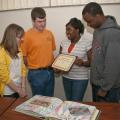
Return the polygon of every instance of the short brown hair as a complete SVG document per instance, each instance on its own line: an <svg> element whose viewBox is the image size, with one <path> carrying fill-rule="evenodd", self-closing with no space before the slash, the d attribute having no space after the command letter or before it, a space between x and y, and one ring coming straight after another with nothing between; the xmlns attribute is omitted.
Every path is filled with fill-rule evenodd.
<svg viewBox="0 0 120 120"><path fill-rule="evenodd" d="M32 20L36 20L34 19L38 18L42 19L46 17L46 13L44 9L40 7L36 7L34 8L33 8L31 12L31 16Z"/></svg>

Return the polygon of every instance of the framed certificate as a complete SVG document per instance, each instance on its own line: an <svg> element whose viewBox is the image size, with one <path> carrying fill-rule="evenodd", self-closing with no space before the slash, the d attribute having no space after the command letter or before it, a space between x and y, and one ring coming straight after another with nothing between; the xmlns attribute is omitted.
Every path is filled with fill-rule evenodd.
<svg viewBox="0 0 120 120"><path fill-rule="evenodd" d="M54 62L53 61L52 67L63 71L69 71L74 62L76 58L76 56L65 54L61 54L59 55L58 55Z"/></svg>

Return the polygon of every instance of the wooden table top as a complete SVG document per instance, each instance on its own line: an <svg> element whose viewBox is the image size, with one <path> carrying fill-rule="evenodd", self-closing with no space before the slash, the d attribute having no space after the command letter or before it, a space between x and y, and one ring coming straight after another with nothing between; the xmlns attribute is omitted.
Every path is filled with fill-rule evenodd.
<svg viewBox="0 0 120 120"><path fill-rule="evenodd" d="M120 120L120 104L114 103L106 103L90 102L84 102L85 104L97 106L95 107L101 111L100 117L99 115L99 120ZM20 113L14 111L15 107L25 101L27 99L23 99L19 98L21 99L17 99L11 107L8 107L10 108L5 111L7 112L5 112L0 116L0 120L40 120L40 119L33 117Z"/></svg>
<svg viewBox="0 0 120 120"><path fill-rule="evenodd" d="M100 117L99 115L99 120L120 120L120 104L118 103L107 103L93 102L88 102L90 103L85 103L87 104L97 106L95 107L101 111Z"/></svg>
<svg viewBox="0 0 120 120"><path fill-rule="evenodd" d="M5 113L4 112L0 118L0 120L38 120L38 118L33 117L20 113L19 113L15 111L14 110L16 106L20 104L26 100L28 99L24 99L20 98L18 99L14 102L15 103L11 105L13 106L9 107L9 108ZM40 120L40 119L39 118L39 120Z"/></svg>
<svg viewBox="0 0 120 120"><path fill-rule="evenodd" d="M10 98L6 98L0 97L0 116L14 103L16 99Z"/></svg>

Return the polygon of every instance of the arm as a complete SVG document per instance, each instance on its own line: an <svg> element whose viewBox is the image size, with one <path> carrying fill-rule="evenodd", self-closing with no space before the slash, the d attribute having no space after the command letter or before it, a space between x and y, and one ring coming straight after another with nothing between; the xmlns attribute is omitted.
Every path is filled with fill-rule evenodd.
<svg viewBox="0 0 120 120"><path fill-rule="evenodd" d="M20 86L16 86L12 80L10 80L10 81L7 85L13 90L19 94L20 92L21 87Z"/></svg>
<svg viewBox="0 0 120 120"><path fill-rule="evenodd" d="M27 51L29 47L27 46L29 45L27 41L27 35L25 34L22 40L20 46L21 50L22 54L21 52L21 58L23 55L23 58L22 58L24 62L25 65L28 66L27 59Z"/></svg>
<svg viewBox="0 0 120 120"><path fill-rule="evenodd" d="M13 90L18 93L20 97L25 97L26 96L23 92L22 88L19 86L15 85L13 81L11 79L10 81L7 85Z"/></svg>
<svg viewBox="0 0 120 120"><path fill-rule="evenodd" d="M91 49L87 51L87 56L88 60L87 61L83 61L82 66L90 67L91 59L92 54L92 50Z"/></svg>
<svg viewBox="0 0 120 120"><path fill-rule="evenodd" d="M23 60L22 58L22 63L21 76L21 88L24 95L27 96L26 91L26 78L27 70Z"/></svg>
<svg viewBox="0 0 120 120"><path fill-rule="evenodd" d="M81 66L90 67L91 60L91 56L92 50L91 49L87 51L87 56L88 60L87 61L83 61L83 60L77 57L76 61L75 62L76 65Z"/></svg>
<svg viewBox="0 0 120 120"><path fill-rule="evenodd" d="M3 48L0 48L0 94L3 95L4 88L6 85L7 84L10 82L9 73L8 66L9 68L9 60L5 51Z"/></svg>
<svg viewBox="0 0 120 120"><path fill-rule="evenodd" d="M52 33L51 34L52 39L51 37L52 41L52 47L53 51L56 50L56 46L55 39Z"/></svg>
<svg viewBox="0 0 120 120"><path fill-rule="evenodd" d="M25 97L27 96L26 87L26 77L21 77L21 82L22 80L21 84L21 88L22 96Z"/></svg>
<svg viewBox="0 0 120 120"><path fill-rule="evenodd" d="M27 57L25 56L23 57L24 63L26 66L27 68L28 64L27 61Z"/></svg>

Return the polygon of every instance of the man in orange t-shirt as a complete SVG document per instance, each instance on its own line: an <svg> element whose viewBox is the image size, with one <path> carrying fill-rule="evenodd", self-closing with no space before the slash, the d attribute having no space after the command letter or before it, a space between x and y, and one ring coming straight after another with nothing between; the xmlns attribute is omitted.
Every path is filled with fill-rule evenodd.
<svg viewBox="0 0 120 120"><path fill-rule="evenodd" d="M24 61L26 65L28 68L28 80L31 86L33 96L34 95L38 94L40 95L49 96L53 96L54 92L54 73L51 67L50 67L54 59L53 51L56 49L54 37L52 33L44 27L46 27L46 14L44 9L39 7L34 7L31 13L31 15L33 27L26 32L24 37L23 39L22 48L24 57Z"/></svg>

